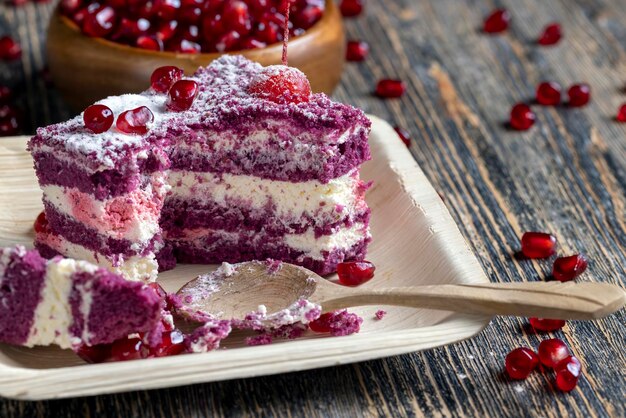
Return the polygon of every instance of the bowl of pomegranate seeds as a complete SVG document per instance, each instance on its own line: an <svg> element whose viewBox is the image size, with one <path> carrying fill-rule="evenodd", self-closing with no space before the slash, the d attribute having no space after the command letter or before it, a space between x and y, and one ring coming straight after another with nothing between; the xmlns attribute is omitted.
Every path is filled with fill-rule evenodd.
<svg viewBox="0 0 626 418"><path fill-rule="evenodd" d="M81 110L87 105L107 96L140 91L148 82L153 69L165 65L176 65L190 75L200 66L205 66L223 54L234 53L243 55L266 66L281 63L286 5L286 0L61 0L50 22L47 45L50 71L55 84L73 109ZM345 57L345 36L340 12L332 0L291 0L289 8L289 65L299 68L308 76L313 91L331 93L339 81Z"/></svg>

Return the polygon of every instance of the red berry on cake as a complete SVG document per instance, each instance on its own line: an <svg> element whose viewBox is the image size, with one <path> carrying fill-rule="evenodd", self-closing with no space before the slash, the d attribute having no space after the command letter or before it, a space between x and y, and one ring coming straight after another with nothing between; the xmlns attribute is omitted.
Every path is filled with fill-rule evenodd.
<svg viewBox="0 0 626 418"><path fill-rule="evenodd" d="M167 93L172 85L176 82L181 79L184 74L183 70L177 67L173 66L163 66L158 68L152 73L151 78L151 85L152 89L158 92L163 93Z"/></svg>
<svg viewBox="0 0 626 418"><path fill-rule="evenodd" d="M83 119L86 127L94 133L101 133L107 131L112 126L114 119L113 113L109 107L99 104L88 106L83 114Z"/></svg>
<svg viewBox="0 0 626 418"><path fill-rule="evenodd" d="M189 109L198 93L198 84L192 80L179 80L173 84L169 91L168 108L175 111L183 111Z"/></svg>
<svg viewBox="0 0 626 418"><path fill-rule="evenodd" d="M151 110L147 106L142 106L135 109L124 111L118 117L116 124L117 129L125 133L142 135L148 132L148 124L154 121L154 116Z"/></svg>
<svg viewBox="0 0 626 418"><path fill-rule="evenodd" d="M262 98L278 103L297 103L308 102L311 94L311 89L310 84L305 74L299 70L295 68L282 65L272 65L264 68L262 72L255 78L253 79L248 88L249 92L257 97Z"/></svg>

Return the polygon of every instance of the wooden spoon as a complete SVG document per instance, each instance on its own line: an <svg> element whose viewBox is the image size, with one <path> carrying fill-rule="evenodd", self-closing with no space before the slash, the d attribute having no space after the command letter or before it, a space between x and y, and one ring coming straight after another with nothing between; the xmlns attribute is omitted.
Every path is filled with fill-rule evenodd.
<svg viewBox="0 0 626 418"><path fill-rule="evenodd" d="M269 314L288 308L302 298L322 306L323 311L366 305L390 305L434 309L476 314L525 316L558 319L577 319L584 320L601 318L620 309L626 303L626 293L619 287L605 283L583 282L538 282L429 285L381 289L374 289L366 287L347 287L335 284L302 267L284 263L273 269L267 263L252 261L233 265L226 270L221 269L212 274L194 279L181 288L178 293L189 312L201 312L227 319L241 319L247 314L257 310L260 305L265 305Z"/></svg>

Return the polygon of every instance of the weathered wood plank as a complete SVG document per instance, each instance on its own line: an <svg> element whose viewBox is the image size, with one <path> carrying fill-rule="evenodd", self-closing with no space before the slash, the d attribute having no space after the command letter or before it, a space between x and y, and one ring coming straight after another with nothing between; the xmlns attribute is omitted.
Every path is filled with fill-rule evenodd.
<svg viewBox="0 0 626 418"><path fill-rule="evenodd" d="M620 0L522 1L451 0L429 1L367 1L367 15L347 22L349 37L370 41L371 55L364 63L348 65L336 97L405 127L413 133L412 153L436 188L441 191L452 214L493 281L542 280L549 272L549 262L517 262L513 257L521 232L532 229L550 230L558 235L562 254L584 251L592 261L584 279L626 284L626 126L612 121L619 103L626 101L626 9ZM572 322L555 335L566 339L585 367L585 377L571 394L554 393L551 373L536 374L524 382L511 382L502 373L503 358L510 349L519 345L535 346L546 336L529 333L524 319L498 319L476 339L429 352L308 372L170 389L73 400L29 403L0 400L0 416L358 416L624 416L626 357L624 353L626 314L622 313L594 323ZM37 75L45 63L41 34L50 6L29 6L18 10L0 5L0 31L17 32L26 49L23 64L0 64L0 82L12 81L23 93L19 102L27 111L31 128L70 116L53 90L48 89ZM592 84L593 103L581 109L535 107L538 118L536 126L526 133L509 132L503 125L513 102L532 100L535 85L545 79L557 80L564 86L580 80ZM483 16L496 6L505 6L514 14L510 31L502 36L487 37L477 32ZM370 95L377 78L398 76L409 84L408 94L400 100L382 101ZM545 49L532 44L542 26L553 19L562 22L566 38L557 46Z"/></svg>

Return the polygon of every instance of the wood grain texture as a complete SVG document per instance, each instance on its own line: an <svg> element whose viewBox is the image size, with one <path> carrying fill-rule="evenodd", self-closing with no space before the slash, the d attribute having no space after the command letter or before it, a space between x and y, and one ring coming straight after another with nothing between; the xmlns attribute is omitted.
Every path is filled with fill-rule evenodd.
<svg viewBox="0 0 626 418"><path fill-rule="evenodd" d="M364 63L348 65L335 96L408 129L413 134L412 153L439 192L493 282L542 280L550 271L550 262L518 262L512 257L524 230L550 230L558 235L560 254L584 251L592 261L582 281L592 277L624 287L626 282L626 127L612 121L618 105L626 100L626 11L621 0L564 0L545 2L537 0L427 0L367 1L367 15L345 22L349 38L368 40L372 54ZM312 371L155 391L36 403L0 401L0 416L15 417L113 416L184 417L221 416L484 416L622 417L626 415L624 311L612 317L594 322L570 321L562 331L544 336L531 333L524 319L497 319L478 337L455 345L422 353ZM30 128L66 118L70 115L53 90L47 89L36 73L44 64L41 34L51 5L28 6L19 10L0 5L0 28L18 35L26 50L23 63L0 64L0 82L18 85ZM572 394L556 393L551 373L538 374L523 382L512 382L501 373L505 354L519 345L534 346L550 335L564 338L584 364L584 377ZM525 133L508 132L503 126L512 103L532 98L535 85L546 78L566 85L582 80L591 83L594 99L588 107L577 109L535 107L538 117L536 127ZM478 33L483 16L496 7L506 7L514 14L510 32L495 38ZM400 100L380 101L370 94L377 78L398 77L408 82L408 94ZM543 25L555 19L562 23L566 37L557 47L539 48L533 42Z"/></svg>

